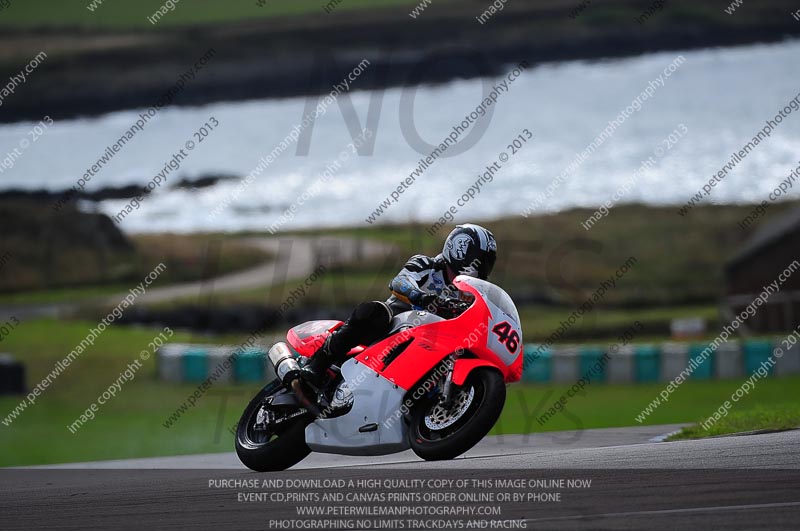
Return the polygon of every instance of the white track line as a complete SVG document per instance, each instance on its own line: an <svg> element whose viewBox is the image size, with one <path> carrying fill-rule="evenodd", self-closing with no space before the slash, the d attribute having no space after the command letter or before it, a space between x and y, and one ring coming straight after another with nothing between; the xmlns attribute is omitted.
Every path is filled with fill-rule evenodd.
<svg viewBox="0 0 800 531"><path fill-rule="evenodd" d="M658 443L666 441L666 439L673 435L679 434L682 430L683 429L679 429L665 434L659 435L650 439L649 438L649 442L653 442Z"/></svg>

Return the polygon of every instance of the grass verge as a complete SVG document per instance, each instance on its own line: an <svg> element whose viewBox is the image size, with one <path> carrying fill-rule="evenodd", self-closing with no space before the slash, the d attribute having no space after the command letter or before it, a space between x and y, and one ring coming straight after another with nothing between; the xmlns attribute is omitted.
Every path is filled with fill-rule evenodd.
<svg viewBox="0 0 800 531"><path fill-rule="evenodd" d="M800 406L797 402L776 404L770 407L755 407L748 410L731 412L707 430L703 428L700 422L694 425L684 428L677 434L671 436L668 440L696 439L714 436L762 430L782 430L800 427Z"/></svg>
<svg viewBox="0 0 800 531"><path fill-rule="evenodd" d="M509 388L506 404L500 423L494 428L493 433L520 433L614 427L696 422L707 419L742 383L742 379L712 381L686 381L670 398L669 402L656 409L641 425L635 419L646 405L665 387L666 383L630 384L610 384L594 383L566 401L564 409L540 423L541 418L567 390L571 385L516 385ZM800 376L765 379L745 398L739 402L729 416L756 415L758 411L769 412L791 411L788 407L794 403L794 411L798 411L796 404L800 403Z"/></svg>

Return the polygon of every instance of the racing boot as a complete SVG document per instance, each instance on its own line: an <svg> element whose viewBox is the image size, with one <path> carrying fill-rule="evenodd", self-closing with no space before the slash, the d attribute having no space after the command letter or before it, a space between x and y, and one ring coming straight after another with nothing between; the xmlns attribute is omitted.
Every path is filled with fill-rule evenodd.
<svg viewBox="0 0 800 531"><path fill-rule="evenodd" d="M307 375L313 384L319 385L323 382L328 369L335 364L341 364L346 358L347 353L359 343L352 325L346 322L331 333L310 359L304 370L309 372Z"/></svg>

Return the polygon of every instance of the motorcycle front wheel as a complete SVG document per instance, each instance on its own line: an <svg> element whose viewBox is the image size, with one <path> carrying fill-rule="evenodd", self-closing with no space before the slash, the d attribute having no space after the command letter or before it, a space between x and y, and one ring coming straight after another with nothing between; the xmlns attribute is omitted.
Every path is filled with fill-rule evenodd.
<svg viewBox="0 0 800 531"><path fill-rule="evenodd" d="M287 469L304 459L311 451L305 441L305 429L311 420L308 415L300 414L277 423L257 423L259 411L263 417L262 405L267 398L281 389L280 381L276 380L264 388L252 399L243 413L237 426L235 447L238 456L242 463L250 469L258 472L279 471ZM292 415L284 411L279 413L284 417Z"/></svg>
<svg viewBox="0 0 800 531"><path fill-rule="evenodd" d="M452 459L467 451L480 441L490 431L503 410L506 394L505 384L499 371L489 368L481 367L472 371L462 386L454 387L453 396L448 405L440 404L437 396L429 400L420 402L412 411L411 422L409 433L411 447L415 454L426 460L441 460Z"/></svg>

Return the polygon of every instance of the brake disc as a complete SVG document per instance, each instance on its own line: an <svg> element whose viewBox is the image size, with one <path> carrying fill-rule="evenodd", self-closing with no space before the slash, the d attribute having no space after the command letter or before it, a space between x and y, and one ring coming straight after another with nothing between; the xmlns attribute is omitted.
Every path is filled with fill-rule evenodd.
<svg viewBox="0 0 800 531"><path fill-rule="evenodd" d="M462 389L459 393L453 400L449 407L445 408L441 403L435 405L424 419L426 427L431 430L441 430L450 426L460 419L470 406L474 398L475 392L474 387L470 387L468 392Z"/></svg>

